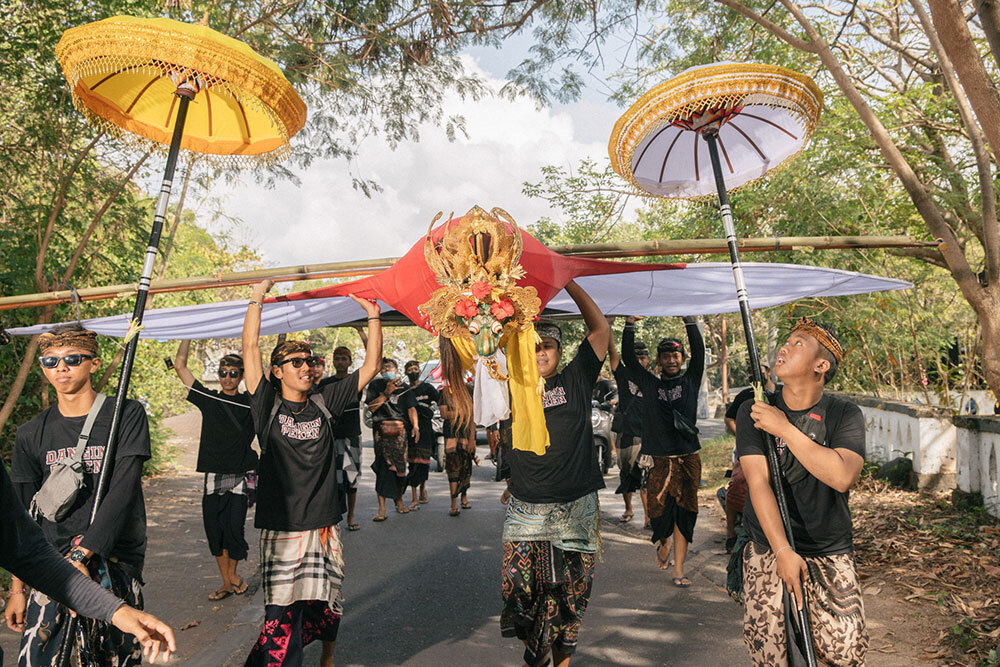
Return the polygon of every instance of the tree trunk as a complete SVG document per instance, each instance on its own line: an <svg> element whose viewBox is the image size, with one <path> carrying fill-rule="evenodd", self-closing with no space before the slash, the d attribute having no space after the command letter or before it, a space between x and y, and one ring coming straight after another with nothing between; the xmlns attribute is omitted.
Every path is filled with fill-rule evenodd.
<svg viewBox="0 0 1000 667"><path fill-rule="evenodd" d="M975 0L974 4L984 32L990 45L992 54L997 65L1000 65L1000 1L996 0Z"/></svg>
<svg viewBox="0 0 1000 667"><path fill-rule="evenodd" d="M36 353L38 345L38 336L32 336L29 341L17 373L10 385L9 392L0 410L0 434L9 419L22 392L29 374L34 366ZM35 324L46 324L50 322L55 310L54 305L43 309Z"/></svg>
<svg viewBox="0 0 1000 667"><path fill-rule="evenodd" d="M1000 297L1000 288L991 285L988 291L988 297L984 299L985 307L977 311L978 320L981 327L982 353L982 367L984 378L996 397L1000 397Z"/></svg>

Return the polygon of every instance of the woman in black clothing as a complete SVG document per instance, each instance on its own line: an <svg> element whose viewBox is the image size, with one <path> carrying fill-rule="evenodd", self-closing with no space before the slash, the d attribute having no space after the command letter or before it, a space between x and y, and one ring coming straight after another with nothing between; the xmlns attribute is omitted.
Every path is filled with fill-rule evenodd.
<svg viewBox="0 0 1000 667"><path fill-rule="evenodd" d="M657 546L657 561L661 569L669 569L669 538L674 537L673 585L684 588L692 584L684 574L684 564L688 545L692 540L698 510L697 495L701 476L700 445L696 426L698 394L703 376L705 352L704 343L696 321L691 317L684 318L691 355L686 372L681 371L686 357L683 344L676 338L663 338L657 346L657 361L661 371L659 377L641 367L635 351L635 317L627 317L622 339L622 358L643 395L642 457L646 475L647 508L653 533L652 540Z"/></svg>

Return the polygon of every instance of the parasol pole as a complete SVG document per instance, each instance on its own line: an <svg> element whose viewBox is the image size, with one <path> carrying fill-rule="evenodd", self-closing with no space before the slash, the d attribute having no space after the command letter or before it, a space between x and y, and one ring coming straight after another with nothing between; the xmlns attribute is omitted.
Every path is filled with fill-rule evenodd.
<svg viewBox="0 0 1000 667"><path fill-rule="evenodd" d="M760 368L759 353L752 324L750 307L735 228L719 155L717 142L720 123L716 121L704 127L699 132L707 143L718 194L721 215L729 251L751 369L755 386L764 387L764 381ZM772 434L766 434L767 443L766 450L769 474L788 544L795 550L795 544L775 439ZM797 610L798 622L805 640L805 657L810 667L816 667L817 663L813 643L813 636L807 607L804 603L802 608ZM806 590L803 585L802 594L805 603Z"/></svg>
<svg viewBox="0 0 1000 667"><path fill-rule="evenodd" d="M194 85L185 81L180 84L175 93L178 99L176 119L146 253L138 288L130 331L131 338L127 340L124 358L121 367L113 414L101 469L94 495L94 501L89 522L93 524L106 489L114 464L121 419L127 395L139 339L138 330L143 318L155 260L166 216L180 146L189 105L198 90ZM70 667L71 658L78 619L74 616L69 619L63 639L58 662L59 667Z"/></svg>

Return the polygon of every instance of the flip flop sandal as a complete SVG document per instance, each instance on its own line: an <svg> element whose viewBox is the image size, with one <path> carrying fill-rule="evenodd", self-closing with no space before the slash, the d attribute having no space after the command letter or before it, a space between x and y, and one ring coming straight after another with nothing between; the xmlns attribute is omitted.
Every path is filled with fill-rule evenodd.
<svg viewBox="0 0 1000 667"><path fill-rule="evenodd" d="M239 585L238 585L233 589L232 593L239 596L245 594L249 589L249 585L245 580L241 580Z"/></svg>
<svg viewBox="0 0 1000 667"><path fill-rule="evenodd" d="M633 513L624 513L624 514L620 516L618 520L620 524L621 523L627 523L631 521L633 517Z"/></svg>
<svg viewBox="0 0 1000 667"><path fill-rule="evenodd" d="M673 577L672 582L676 587L683 588L691 587L692 583L687 577Z"/></svg>
<svg viewBox="0 0 1000 667"><path fill-rule="evenodd" d="M470 504L466 502L461 504L461 508L464 509L471 509L471 504Z"/></svg>
<svg viewBox="0 0 1000 667"><path fill-rule="evenodd" d="M418 500L419 504L427 504L429 501L429 499L427 498L423 498Z"/></svg>
<svg viewBox="0 0 1000 667"><path fill-rule="evenodd" d="M356 531L360 530L360 525L356 523L352 523L348 524L348 530L351 531Z"/></svg>
<svg viewBox="0 0 1000 667"><path fill-rule="evenodd" d="M373 519L374 522L382 522L386 520L388 516L384 515L376 515Z"/></svg>
<svg viewBox="0 0 1000 667"><path fill-rule="evenodd" d="M457 509L449 511L449 516L456 517L454 516L459 516L461 512L459 509Z"/></svg>
<svg viewBox="0 0 1000 667"><path fill-rule="evenodd" d="M660 570L665 570L672 566L673 562L669 556L669 554L667 558L660 558L660 552L661 546L656 544L655 549L656 557L658 564Z"/></svg>
<svg viewBox="0 0 1000 667"><path fill-rule="evenodd" d="M413 511L417 511L420 509L419 504L411 504L407 509L412 512Z"/></svg>
<svg viewBox="0 0 1000 667"><path fill-rule="evenodd" d="M396 509L397 513L401 514L405 514L410 512L411 510L410 509L405 507L401 509L397 507Z"/></svg>
<svg viewBox="0 0 1000 667"><path fill-rule="evenodd" d="M225 599L232 595L234 591L227 591L219 589L208 596L208 599L212 601L220 601Z"/></svg>

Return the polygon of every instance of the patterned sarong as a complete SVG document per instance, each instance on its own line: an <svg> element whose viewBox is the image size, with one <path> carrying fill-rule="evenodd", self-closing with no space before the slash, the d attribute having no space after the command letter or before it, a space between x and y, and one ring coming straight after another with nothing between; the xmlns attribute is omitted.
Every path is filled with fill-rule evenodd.
<svg viewBox="0 0 1000 667"><path fill-rule="evenodd" d="M653 532L651 541L656 543L669 538L677 527L682 535L689 543L693 541L693 530L696 522L698 510L698 500L697 496L701 478L701 461L698 452L683 456L669 457L652 457L653 464L649 471L646 485L647 495L647 510Z"/></svg>
<svg viewBox="0 0 1000 667"><path fill-rule="evenodd" d="M34 589L29 599L26 611L25 628L21 638L18 664L27 667L48 667L56 663L69 617L66 608ZM111 624L79 616L74 652L78 659L73 662L83 667L129 667L142 664L142 648L133 635L123 633ZM115 595L137 609L143 610L143 599L140 581L129 574L119 564L95 558L89 567ZM102 568L99 563L105 564L107 568Z"/></svg>
<svg viewBox="0 0 1000 667"><path fill-rule="evenodd" d="M336 641L341 618L339 613L334 612L325 601L299 601L289 606L266 605L263 630L245 662L243 667L297 667L303 664L303 648L314 640Z"/></svg>
<svg viewBox="0 0 1000 667"><path fill-rule="evenodd" d="M342 601L341 590L344 568L339 527L334 526L306 531L278 531L262 529L260 540L260 554L262 578L266 605L287 606L299 600L318 600L327 602L336 614L342 614Z"/></svg>
<svg viewBox="0 0 1000 667"><path fill-rule="evenodd" d="M525 642L524 661L532 666L553 650L565 655L572 654L576 647L579 631L591 592L597 555L600 548L598 499L596 492L569 503L526 504L512 496L508 508L503 537L502 592L504 604L501 614L501 634L506 637L517 637Z"/></svg>
<svg viewBox="0 0 1000 667"><path fill-rule="evenodd" d="M347 438L335 438L334 443L337 462L337 479L338 487L348 492L356 491L361 472L361 457L360 436L351 436Z"/></svg>
<svg viewBox="0 0 1000 667"><path fill-rule="evenodd" d="M642 472L638 466L638 461L641 448L641 438L629 436L620 438L617 449L620 482L615 494L626 494L635 492L640 490L642 481Z"/></svg>
<svg viewBox="0 0 1000 667"><path fill-rule="evenodd" d="M446 452L446 469L449 483L458 483L457 490L451 495L456 498L471 487L471 477L473 462L473 455L464 449L462 445L458 444L453 452Z"/></svg>
<svg viewBox="0 0 1000 667"><path fill-rule="evenodd" d="M863 665L870 640L866 631L862 596L853 553L828 556L804 556L809 572L805 588L817 659L819 663L837 667L853 667ZM744 638L754 666L783 667L788 664L788 652L783 601L784 584L777 572L776 559L770 550L750 541L744 552L743 570Z"/></svg>

